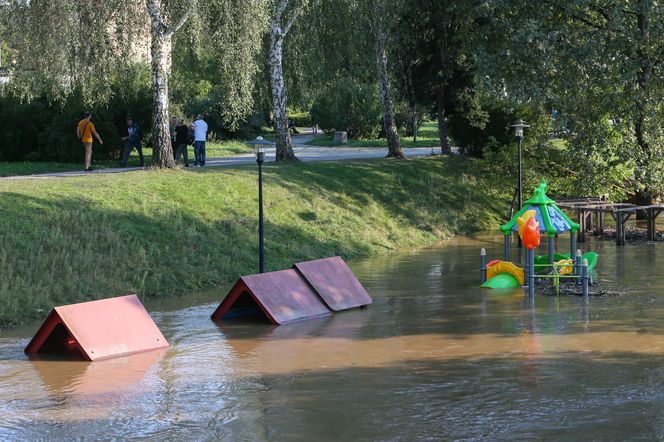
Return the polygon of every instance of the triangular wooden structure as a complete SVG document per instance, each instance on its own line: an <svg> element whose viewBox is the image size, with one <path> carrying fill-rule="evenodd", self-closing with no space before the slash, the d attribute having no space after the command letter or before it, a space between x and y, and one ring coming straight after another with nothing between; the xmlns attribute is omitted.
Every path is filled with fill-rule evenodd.
<svg viewBox="0 0 664 442"><path fill-rule="evenodd" d="M263 314L271 323L279 325L329 315L334 312L351 308L366 306L373 301L345 263L340 257L324 259L295 264L292 269L241 277L226 296L212 315L213 321L252 314Z"/></svg>
<svg viewBox="0 0 664 442"><path fill-rule="evenodd" d="M330 310L323 304L316 293L299 274L295 269L285 270L241 277L233 287L211 317L216 320L224 317L245 315L245 314L261 312L274 324L281 325L292 322L324 316L331 314Z"/></svg>
<svg viewBox="0 0 664 442"><path fill-rule="evenodd" d="M26 353L35 353L48 350L78 352L85 359L91 361L99 360L168 347L168 343L136 295L125 296L57 307L55 307L51 312L26 348Z"/></svg>

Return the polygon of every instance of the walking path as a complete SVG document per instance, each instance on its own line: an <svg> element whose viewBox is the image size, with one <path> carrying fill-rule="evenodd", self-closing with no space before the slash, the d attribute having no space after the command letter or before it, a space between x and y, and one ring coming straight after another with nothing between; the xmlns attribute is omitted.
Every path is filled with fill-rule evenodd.
<svg viewBox="0 0 664 442"><path fill-rule="evenodd" d="M353 160L383 158L387 156L388 148L321 147L304 145L316 136L309 133L293 136L294 150L298 159L305 162ZM66 177L100 174L120 173L141 170L142 167L127 167L123 168L111 168L95 170L87 173L82 170L4 177L0 179L24 179ZM205 167L223 167L254 163L256 158L253 153L241 154L241 155L218 158L207 158ZM421 157L431 155L434 150L439 152L439 148L425 147L427 148L404 148L405 157ZM275 148L266 148L265 161L272 163L275 159Z"/></svg>

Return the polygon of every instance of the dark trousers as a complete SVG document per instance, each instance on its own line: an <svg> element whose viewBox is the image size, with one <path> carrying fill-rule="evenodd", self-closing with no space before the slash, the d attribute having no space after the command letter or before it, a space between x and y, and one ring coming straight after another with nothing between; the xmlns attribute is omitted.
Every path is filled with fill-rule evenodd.
<svg viewBox="0 0 664 442"><path fill-rule="evenodd" d="M144 165L144 158L141 143L137 143L127 142L122 158L120 162L123 166L127 166L129 156L134 148L136 148L139 154L140 166L143 167Z"/></svg>
<svg viewBox="0 0 664 442"><path fill-rule="evenodd" d="M181 156L183 157L184 163L187 167L189 165L188 158L188 150L187 145L188 144L184 143L178 145L176 151L176 156L175 158L176 162L179 161Z"/></svg>

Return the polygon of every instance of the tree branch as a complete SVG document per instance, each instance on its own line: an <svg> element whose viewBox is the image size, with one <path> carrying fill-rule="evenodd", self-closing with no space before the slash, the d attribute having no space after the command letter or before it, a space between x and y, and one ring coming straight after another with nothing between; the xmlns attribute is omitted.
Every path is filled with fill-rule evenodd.
<svg viewBox="0 0 664 442"><path fill-rule="evenodd" d="M191 0L185 11L178 22L170 29L166 32L167 36L171 36L181 28L187 21L190 14L197 2L197 0Z"/></svg>
<svg viewBox="0 0 664 442"><path fill-rule="evenodd" d="M290 29L299 16L302 11L302 8L297 8L294 12L292 16L289 20L284 27L282 31L282 35L285 37L288 33Z"/></svg>
<svg viewBox="0 0 664 442"><path fill-rule="evenodd" d="M276 6L275 10L274 21L280 23L281 19L288 5L288 0L279 0Z"/></svg>

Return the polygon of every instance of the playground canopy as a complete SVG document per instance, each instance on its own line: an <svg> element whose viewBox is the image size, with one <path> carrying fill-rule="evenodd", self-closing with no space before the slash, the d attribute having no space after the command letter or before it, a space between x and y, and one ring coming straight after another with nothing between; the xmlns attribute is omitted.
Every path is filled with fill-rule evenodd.
<svg viewBox="0 0 664 442"><path fill-rule="evenodd" d="M536 211L536 219L540 227L540 232L545 233L551 238L561 233L570 231L573 236L580 228L579 224L574 222L556 205L554 200L546 196L547 184L544 179L535 189L533 197L525 202L521 210L513 216L511 220L506 224L500 227L505 236L509 236L512 231L518 232L517 219L530 209Z"/></svg>

